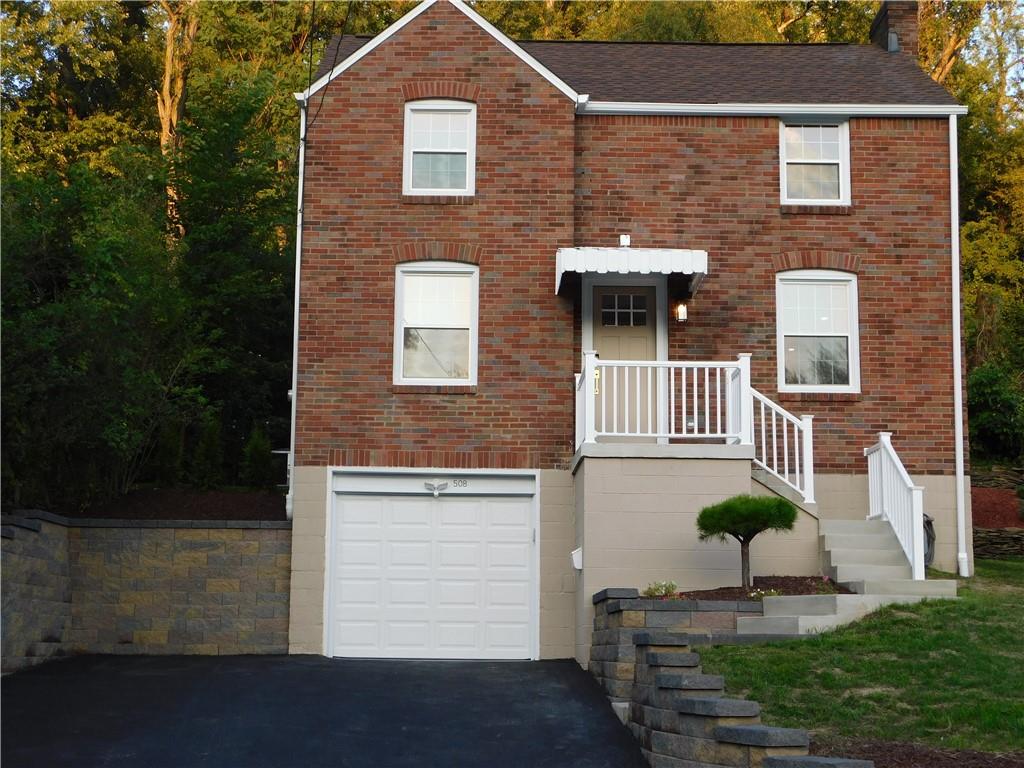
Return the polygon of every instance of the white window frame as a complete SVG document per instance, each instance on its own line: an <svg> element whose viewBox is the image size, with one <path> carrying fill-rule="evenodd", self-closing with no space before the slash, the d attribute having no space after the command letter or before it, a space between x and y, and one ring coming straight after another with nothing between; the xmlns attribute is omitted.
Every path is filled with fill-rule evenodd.
<svg viewBox="0 0 1024 768"><path fill-rule="evenodd" d="M467 263L437 261L406 262L396 266L393 365L393 384L404 386L475 386L477 381L479 309L479 267ZM404 378L403 373L404 335L404 321L403 317L405 276L409 274L425 274L434 274L471 275L471 285L469 373L467 378L458 379L446 378Z"/></svg>
<svg viewBox="0 0 1024 768"><path fill-rule="evenodd" d="M779 147L780 167L779 172L781 205L809 205L832 206L851 205L849 124L848 120L823 120L819 118L810 118L802 119L779 120ZM839 128L840 142L839 176L840 190L839 199L792 199L787 196L787 185L788 163L786 152L785 130L788 125L795 126L834 126ZM832 164L830 160L819 164Z"/></svg>
<svg viewBox="0 0 1024 768"><path fill-rule="evenodd" d="M808 393L860 393L859 321L857 276L852 273L831 270L807 269L781 272L776 274L776 327L777 345L776 350L778 374L777 386L779 392ZM785 343L784 339L782 287L786 284L817 283L842 284L848 291L849 334L815 334L827 336L847 337L849 346L849 385L809 385L787 384L785 377Z"/></svg>
<svg viewBox="0 0 1024 768"><path fill-rule="evenodd" d="M471 196L475 194L476 126L477 107L473 102L431 99L406 102L404 115L403 170L403 194L414 196ZM417 112L453 112L461 112L467 115L466 186L460 189L442 188L414 188L412 182L413 149L412 142L412 115Z"/></svg>

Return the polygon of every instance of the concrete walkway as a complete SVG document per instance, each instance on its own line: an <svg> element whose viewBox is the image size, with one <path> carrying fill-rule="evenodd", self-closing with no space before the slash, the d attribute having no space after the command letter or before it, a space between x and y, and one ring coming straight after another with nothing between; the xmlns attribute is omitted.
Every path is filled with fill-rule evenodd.
<svg viewBox="0 0 1024 768"><path fill-rule="evenodd" d="M645 765L636 743L614 715L597 683L573 661L521 662L481 662L332 660L314 656L180 657L96 656L57 661L2 679L2 763L5 768L52 766L109 766L254 768L273 767L389 768L405 766L451 768L479 766L527 768L640 768Z"/></svg>

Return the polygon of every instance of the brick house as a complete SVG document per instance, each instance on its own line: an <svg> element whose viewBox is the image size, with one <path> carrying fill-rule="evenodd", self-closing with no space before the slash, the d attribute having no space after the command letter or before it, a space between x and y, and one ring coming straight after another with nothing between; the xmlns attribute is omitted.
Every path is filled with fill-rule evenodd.
<svg viewBox="0 0 1024 768"><path fill-rule="evenodd" d="M693 521L701 507L739 493L781 494L798 504L800 518L791 534L765 536L753 546L754 574L843 575L821 552L825 521L885 520L899 562L867 558L908 581L923 578L921 512L934 518L936 567L970 573L971 547L963 431L955 119L966 111L916 66L916 4L889 2L877 17L870 45L726 45L511 41L462 2L427 0L374 39L347 36L333 41L312 85L300 95L302 134L289 513L293 520L290 650L344 656L587 659L595 591L668 579L693 589L739 584L738 547L698 542Z"/></svg>

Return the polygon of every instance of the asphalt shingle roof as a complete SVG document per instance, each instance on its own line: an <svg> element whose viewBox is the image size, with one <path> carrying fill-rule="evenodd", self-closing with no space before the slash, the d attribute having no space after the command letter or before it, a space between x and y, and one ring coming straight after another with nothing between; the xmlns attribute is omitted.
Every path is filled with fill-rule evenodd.
<svg viewBox="0 0 1024 768"><path fill-rule="evenodd" d="M743 44L643 43L573 41L519 41L522 48L579 93L589 94L591 101L619 101L663 103L852 104L954 105L958 103L946 90L927 76L908 55L887 52L871 44ZM328 45L314 81L371 40L367 36L336 36Z"/></svg>

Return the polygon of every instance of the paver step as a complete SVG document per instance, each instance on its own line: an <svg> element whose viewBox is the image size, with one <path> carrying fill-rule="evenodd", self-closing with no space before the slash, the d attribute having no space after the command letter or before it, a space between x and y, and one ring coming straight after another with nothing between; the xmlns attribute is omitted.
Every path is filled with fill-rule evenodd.
<svg viewBox="0 0 1024 768"><path fill-rule="evenodd" d="M834 548L826 551L829 566L850 565L892 565L896 566L907 565L907 559L902 549L858 549Z"/></svg>
<svg viewBox="0 0 1024 768"><path fill-rule="evenodd" d="M912 571L908 563L904 565L837 565L830 568L830 575L836 581L842 583L859 580L867 580L910 579Z"/></svg>
<svg viewBox="0 0 1024 768"><path fill-rule="evenodd" d="M952 598L957 596L957 580L914 580L906 578L900 579L874 579L868 578L839 582L844 586L859 594L880 595L901 595L908 596L912 595L935 598Z"/></svg>
<svg viewBox="0 0 1024 768"><path fill-rule="evenodd" d="M676 702L675 709L678 713L712 717L760 717L760 706L758 702L749 700L714 697L691 697L689 698L681 698Z"/></svg>
<svg viewBox="0 0 1024 768"><path fill-rule="evenodd" d="M655 685L661 689L719 691L724 690L724 678L719 675L666 673L660 673L655 676Z"/></svg>
<svg viewBox="0 0 1024 768"><path fill-rule="evenodd" d="M808 732L802 729L780 728L767 725L758 724L756 725L736 725L720 726L714 729L714 736L718 741L735 744L766 747L806 747L810 744Z"/></svg>
<svg viewBox="0 0 1024 768"><path fill-rule="evenodd" d="M890 523L884 520L819 520L819 534L874 534L891 533L892 529Z"/></svg>
<svg viewBox="0 0 1024 768"><path fill-rule="evenodd" d="M810 756L765 756L762 764L763 768L874 768L875 764L871 761L838 757Z"/></svg>
<svg viewBox="0 0 1024 768"><path fill-rule="evenodd" d="M663 631L656 631L637 632L633 637L633 642L638 646L642 645L663 646L685 648L689 647L690 639L686 633Z"/></svg>
<svg viewBox="0 0 1024 768"><path fill-rule="evenodd" d="M679 667L687 667L692 668L700 665L700 658L699 654L686 651L660 651L656 652L648 652L645 657L645 662L650 666Z"/></svg>

